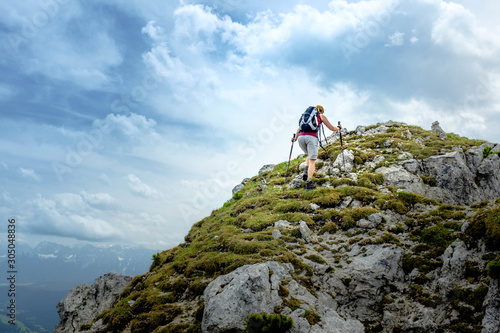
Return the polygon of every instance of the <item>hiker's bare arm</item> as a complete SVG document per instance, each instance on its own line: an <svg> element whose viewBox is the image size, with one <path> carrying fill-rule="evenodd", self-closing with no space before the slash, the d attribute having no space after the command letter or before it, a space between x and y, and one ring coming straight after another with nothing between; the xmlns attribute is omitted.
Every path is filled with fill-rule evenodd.
<svg viewBox="0 0 500 333"><path fill-rule="evenodd" d="M322 121L326 126L326 127L332 131L339 131L341 127L342 126L335 126L331 125L331 124L327 118L324 114L320 114L321 119Z"/></svg>
<svg viewBox="0 0 500 333"><path fill-rule="evenodd" d="M297 130L296 135L295 133L295 138L291 140L294 142L297 141L300 131L300 126Z"/></svg>

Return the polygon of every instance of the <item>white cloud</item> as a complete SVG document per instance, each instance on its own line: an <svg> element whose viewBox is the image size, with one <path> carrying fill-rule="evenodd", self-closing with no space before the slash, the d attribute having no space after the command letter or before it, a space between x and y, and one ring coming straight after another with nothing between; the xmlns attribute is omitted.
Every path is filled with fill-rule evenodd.
<svg viewBox="0 0 500 333"><path fill-rule="evenodd" d="M160 197L161 196L159 192L155 188L148 185L142 182L138 177L133 174L129 174L127 177L129 189L136 195L143 197L147 199L155 199Z"/></svg>
<svg viewBox="0 0 500 333"><path fill-rule="evenodd" d="M58 195L55 200L47 199L40 194L33 200L27 203L26 214L23 218L26 222L26 226L27 232L73 238L81 240L93 240L120 239L124 236L120 228L115 227L111 224L103 219L98 217L86 210L80 196L67 193Z"/></svg>
<svg viewBox="0 0 500 333"><path fill-rule="evenodd" d="M397 31L396 32L388 37L389 41L389 42L384 45L387 47L398 46L402 46L404 42L404 35L406 34Z"/></svg>
<svg viewBox="0 0 500 333"><path fill-rule="evenodd" d="M23 178L30 178L36 181L40 181L41 180L40 178L33 169L27 169L20 167L18 170L19 172Z"/></svg>
<svg viewBox="0 0 500 333"><path fill-rule="evenodd" d="M99 209L103 209L116 208L120 206L117 200L108 193L88 193L84 191L81 195L84 201L91 207Z"/></svg>
<svg viewBox="0 0 500 333"><path fill-rule="evenodd" d="M476 56L480 58L491 58L495 57L498 59L500 47L500 37L492 33L478 23L476 18L473 13L466 9L461 5L451 2L440 2L440 8L441 12L439 17L434 24L432 31L432 39L437 44L450 49L458 55L469 55Z"/></svg>
<svg viewBox="0 0 500 333"><path fill-rule="evenodd" d="M151 38L156 41L165 39L165 32L163 28L157 25L155 21L149 21L147 25L146 26L142 28L142 33L147 35Z"/></svg>
<svg viewBox="0 0 500 333"><path fill-rule="evenodd" d="M22 4L11 4L10 8L2 13L7 13L6 23L10 31L7 38L10 42L2 45L7 59L19 59L23 63L18 69L27 75L40 74L46 77L58 80L69 81L85 89L96 89L108 86L116 80L111 73L111 69L121 64L124 59L113 36L113 25L109 22L101 19L98 14L94 15L88 15L92 6L82 8L78 2L72 1L66 4L62 4L56 1L52 2L53 6L45 6L46 2L32 1L27 1Z"/></svg>

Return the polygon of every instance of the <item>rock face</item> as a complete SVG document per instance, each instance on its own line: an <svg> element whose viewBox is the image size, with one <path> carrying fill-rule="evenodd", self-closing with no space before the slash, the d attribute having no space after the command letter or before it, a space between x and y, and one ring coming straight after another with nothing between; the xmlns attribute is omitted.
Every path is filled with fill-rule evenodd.
<svg viewBox="0 0 500 333"><path fill-rule="evenodd" d="M202 326L202 332L218 333L227 332L244 332L247 318L250 314L263 312L272 313L275 307L285 305L283 312L289 315L294 320L294 327L290 333L338 333L343 332L360 333L365 331L362 323L349 317L344 320L335 310L335 301L326 293L318 293L317 297L313 295L303 286L293 279L292 274L294 270L291 264L279 264L275 262L266 262L259 264L243 266L226 275L220 276L209 284L204 293L205 305ZM301 304L300 308L293 311L283 301L282 297L285 284L288 292L287 299L296 298ZM312 326L304 317L307 311L317 311L321 317L320 321Z"/></svg>
<svg viewBox="0 0 500 333"><path fill-rule="evenodd" d="M68 295L58 303L57 308L58 313L61 320L55 327L54 333L70 333L77 332L81 325L90 323L94 318L104 310L110 308L115 301L117 296L122 292L125 287L132 279L132 277L114 273L109 273L96 279L94 283L90 286L83 284L71 289Z"/></svg>
<svg viewBox="0 0 500 333"><path fill-rule="evenodd" d="M500 294L499 283L498 279L492 279L490 283L489 291L484 304L486 309L484 318L482 322L483 328L482 333L500 333Z"/></svg>
<svg viewBox="0 0 500 333"><path fill-rule="evenodd" d="M397 165L379 168L375 171L382 173L387 184L399 187L403 187L412 192L420 194L444 203L459 205L469 205L479 201L494 199L500 195L500 158L499 154L492 154L483 160L482 151L485 145L470 149L465 152L459 147L453 152L437 156L432 156L421 161L413 160L406 160ZM432 187L424 183L420 176L430 177L436 180L436 186ZM495 147L497 145L489 144Z"/></svg>

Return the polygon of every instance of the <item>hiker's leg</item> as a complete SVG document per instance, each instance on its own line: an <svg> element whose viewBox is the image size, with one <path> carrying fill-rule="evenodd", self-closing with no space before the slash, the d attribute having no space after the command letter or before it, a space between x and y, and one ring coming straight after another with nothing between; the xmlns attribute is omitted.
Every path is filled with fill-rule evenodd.
<svg viewBox="0 0 500 333"><path fill-rule="evenodd" d="M315 167L316 159L309 159L308 172L308 180L312 180L313 175L315 171Z"/></svg>

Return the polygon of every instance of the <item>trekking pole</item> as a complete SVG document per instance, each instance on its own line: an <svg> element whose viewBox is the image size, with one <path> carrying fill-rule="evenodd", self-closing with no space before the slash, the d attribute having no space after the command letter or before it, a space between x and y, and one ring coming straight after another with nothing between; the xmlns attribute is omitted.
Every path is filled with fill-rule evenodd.
<svg viewBox="0 0 500 333"><path fill-rule="evenodd" d="M343 160L344 170L344 174L347 175L347 172L345 166L345 161L344 154L343 150L344 150L342 138L342 128L339 128L340 140L342 156ZM338 125L340 126L340 121L338 121Z"/></svg>
<svg viewBox="0 0 500 333"><path fill-rule="evenodd" d="M291 148L289 158L288 165L287 163L287 168L285 176L285 180L283 185L283 189L284 189L284 185L285 187L288 172L291 158L293 149L293 145L295 141L295 139L296 133L293 134L293 135Z"/></svg>

